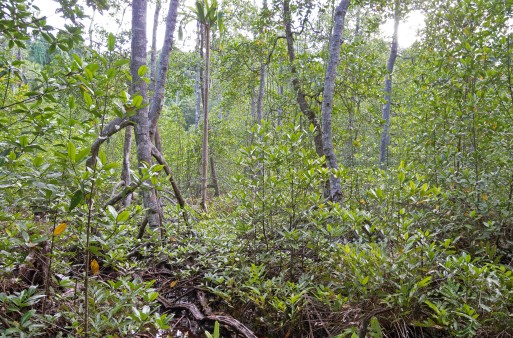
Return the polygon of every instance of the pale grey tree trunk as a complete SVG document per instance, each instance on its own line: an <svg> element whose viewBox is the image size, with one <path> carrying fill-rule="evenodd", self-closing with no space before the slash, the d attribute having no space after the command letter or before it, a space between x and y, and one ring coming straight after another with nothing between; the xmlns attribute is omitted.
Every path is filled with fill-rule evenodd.
<svg viewBox="0 0 513 338"><path fill-rule="evenodd" d="M399 11L399 0L395 0L394 19L394 29L389 58L387 64L387 73L384 86L385 98L386 103L384 104L382 112L383 126L380 142L380 149L379 164L382 169L386 167L388 163L388 146L390 142L389 130L390 126L391 101L392 89L392 75L398 50L398 41Z"/></svg>
<svg viewBox="0 0 513 338"><path fill-rule="evenodd" d="M338 164L336 155L334 151L332 131L332 121L333 101L337 68L340 62L340 51L343 40L343 30L346 14L351 0L341 0L335 11L334 26L330 41L330 51L324 84L324 89L322 106L321 110L322 114L322 137L324 154L325 154L329 169L338 169ZM334 201L339 203L342 199L342 189L340 179L334 175L330 176L330 198Z"/></svg>
<svg viewBox="0 0 513 338"><path fill-rule="evenodd" d="M153 22L152 37L152 42L150 56L150 81L150 91L153 92L155 91L156 81L156 40L158 21L159 14L161 7L161 2L157 0L154 16ZM132 136L133 128L132 126L128 126L125 131L124 145L123 152L123 163L122 168L121 179L123 183L123 186L127 187L131 184L130 171L130 156L132 144ZM123 200L123 204L125 207L131 204L132 197L132 193L128 193Z"/></svg>
<svg viewBox="0 0 513 338"><path fill-rule="evenodd" d="M131 183L130 170L130 159L132 143L132 135L133 127L128 125L125 130L125 135L123 151L123 159L121 179L124 187L128 187ZM126 207L131 204L132 196L131 192L124 197L123 201L123 205Z"/></svg>
<svg viewBox="0 0 513 338"><path fill-rule="evenodd" d="M195 100L196 98L195 107L195 128L198 129L199 127L199 123L201 115L201 102L203 101L202 96L203 96L202 87L202 65L203 59L202 46L202 36L201 31L202 27L199 21L197 21L197 44L198 54L200 61L196 67L195 72Z"/></svg>
<svg viewBox="0 0 513 338"><path fill-rule="evenodd" d="M156 87L156 82L157 70L156 66L157 62L156 57L157 59L157 52L156 47L158 22L161 5L161 1L157 0L154 15L153 21L152 36L152 41L150 59L150 68L151 72L150 79L151 79L150 86L150 91L154 94Z"/></svg>
<svg viewBox="0 0 513 338"><path fill-rule="evenodd" d="M88 32L89 36L89 46L92 50L93 46L93 34L94 20L96 12L95 8L93 6L93 13L91 17L91 21L90 23Z"/></svg>
<svg viewBox="0 0 513 338"><path fill-rule="evenodd" d="M201 70L199 66L196 67L195 82L195 100L196 98L195 107L195 128L197 129L199 128L199 124L201 112L201 91L200 76L200 72Z"/></svg>
<svg viewBox="0 0 513 338"><path fill-rule="evenodd" d="M208 102L209 88L210 46L210 30L208 25L204 25L204 31L203 38L205 42L205 58L204 89L203 94L204 96L203 105L204 122L203 131L202 163L201 195L201 206L203 211L207 211L207 191L208 169L208 162L209 164L208 155Z"/></svg>
<svg viewBox="0 0 513 338"><path fill-rule="evenodd" d="M176 25L178 5L178 0L171 0L169 6L168 14L166 20L166 27L164 43L161 51L157 73L156 87L152 97L149 111L150 127L150 135L152 139L156 131L157 123L163 106L165 90L165 86L167 79L167 75L170 55L173 45L173 37Z"/></svg>
<svg viewBox="0 0 513 338"><path fill-rule="evenodd" d="M149 130L147 86L146 82L137 74L140 67L147 64L146 41L146 24L147 0L133 0L132 11L132 24L131 53L130 70L132 78L132 85L131 92L135 95L139 95L143 97L143 105L132 118L135 125L134 129L139 169L140 173L143 165L151 165L151 150L152 144L150 140ZM147 220L150 227L155 227L159 226L159 212L158 203L154 189L143 189L143 201L144 205L147 210ZM151 180L146 183L151 187Z"/></svg>

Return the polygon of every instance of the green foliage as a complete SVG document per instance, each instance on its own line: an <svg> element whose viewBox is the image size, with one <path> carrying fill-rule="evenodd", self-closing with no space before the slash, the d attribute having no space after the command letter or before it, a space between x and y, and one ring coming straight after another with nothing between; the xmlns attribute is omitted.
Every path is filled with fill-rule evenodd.
<svg viewBox="0 0 513 338"><path fill-rule="evenodd" d="M36 6L19 0L0 3L0 246L0 330L2 336L84 336L84 304L89 306L89 335L111 336L150 335L173 327L173 315L158 308L160 290L187 302L196 288L209 293L208 305L245 323L259 336L361 336L363 327L371 337L406 335L477 337L512 333L513 272L511 268L513 241L511 128L513 68L512 60L511 1L424 1L427 24L420 41L401 52L393 76L391 139L388 170L382 171L377 166L387 42L376 34L379 24L388 14L381 10L385 2L354 3L347 20L333 110L334 143L342 166L332 173L312 149L313 130L298 113L286 45L282 35L282 8L279 2L268 2L261 9L249 1L198 1L192 11L203 24L223 32L223 45L217 33L212 34L210 153L215 162L222 195L212 200L210 213L197 213L194 205L199 193L201 133L195 128L195 76L200 59L197 52L172 51L166 98L158 126L164 155L188 204L186 222L159 164L132 165L130 175L135 191L132 206L106 203L123 189L119 182L124 138L117 134L103 141L95 166L87 168L93 142L112 118L130 119L149 102L130 90L129 60L122 53L128 44L124 36L103 31L102 47L93 51L81 44L83 8L74 1L61 1L63 14L73 23L58 31L35 14ZM297 77L313 112L319 115L333 3L293 2ZM143 240L135 239L146 212L139 196L154 186L162 202L162 228L147 228ZM266 120L256 126L250 113L255 107L262 63L266 66L263 107ZM343 186L343 203L335 205L324 197L324 187L331 174L338 175ZM108 6L102 1L87 2L101 12ZM138 68L138 76L149 76L148 65ZM208 337L220 337L218 322ZM89 270L86 296L84 273ZM163 272L155 282L153 271Z"/></svg>

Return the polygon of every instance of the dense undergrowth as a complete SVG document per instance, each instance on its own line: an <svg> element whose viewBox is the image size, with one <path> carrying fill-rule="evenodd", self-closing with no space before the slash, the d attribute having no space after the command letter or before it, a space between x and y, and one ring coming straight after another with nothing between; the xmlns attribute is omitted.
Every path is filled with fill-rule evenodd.
<svg viewBox="0 0 513 338"><path fill-rule="evenodd" d="M143 210L136 205L121 211L95 204L93 215L93 233L89 249L97 267L91 265L88 296L89 308L89 335L118 337L155 335L170 330L183 313L167 312L159 306L158 295L177 302L198 302L190 295L199 290L206 292L209 305L214 311L231 315L243 323L259 337L345 337L422 336L494 337L511 335L513 294L510 218L496 210L507 210L501 201L483 194L476 204L459 189L448 190L434 185L420 172L404 163L390 170L344 168L335 173L342 179L346 193L342 205L329 203L323 196L323 185L330 173L307 146L310 133L294 126L279 127L276 132L266 125L254 129L254 144L241 151L240 162L241 174L234 179L232 192L215 200L208 215L188 208L189 224L185 226L178 208L170 204L164 212L168 218L163 229L147 229L143 240L135 240ZM70 214L64 200L35 215L23 207L3 216L0 238L0 324L2 336L83 336L84 262L83 254L86 205L81 204ZM100 170L96 183L108 182L113 172ZM359 184L354 186L354 170L358 170ZM462 180L443 184L447 186L461 184Z"/></svg>

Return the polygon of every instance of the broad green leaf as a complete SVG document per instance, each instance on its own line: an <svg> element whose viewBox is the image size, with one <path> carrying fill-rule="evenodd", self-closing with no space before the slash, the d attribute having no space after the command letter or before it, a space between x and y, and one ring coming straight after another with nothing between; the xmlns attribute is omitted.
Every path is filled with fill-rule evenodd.
<svg viewBox="0 0 513 338"><path fill-rule="evenodd" d="M130 212L127 210L125 210L123 211L117 215L116 220L116 222L125 222L130 216Z"/></svg>
<svg viewBox="0 0 513 338"><path fill-rule="evenodd" d="M139 107L143 102L143 97L139 95L135 95L132 100L132 106L137 107Z"/></svg>
<svg viewBox="0 0 513 338"><path fill-rule="evenodd" d="M76 190L71 199L70 204L68 208L69 213L70 212L82 202L84 197L83 192L81 189L77 189L79 190Z"/></svg>
<svg viewBox="0 0 513 338"><path fill-rule="evenodd" d="M112 205L108 205L107 207L109 212L112 216L112 218L116 220L118 216L118 214L116 210Z"/></svg>
<svg viewBox="0 0 513 338"><path fill-rule="evenodd" d="M85 91L84 90L83 95L84 99L88 107L92 106L93 102L91 96Z"/></svg>
<svg viewBox="0 0 513 338"><path fill-rule="evenodd" d="M25 147L29 144L28 136L24 135L19 138L19 142L20 146L24 148Z"/></svg>
<svg viewBox="0 0 513 338"><path fill-rule="evenodd" d="M148 67L145 65L143 65L139 67L138 71L138 75L142 77L142 76L146 74Z"/></svg>
<svg viewBox="0 0 513 338"><path fill-rule="evenodd" d="M417 284L419 288L422 287L429 285L431 281L432 277L433 276L429 276L425 278L417 283Z"/></svg>
<svg viewBox="0 0 513 338"><path fill-rule="evenodd" d="M76 149L74 145L71 141L69 141L67 147L68 158L74 163L76 159Z"/></svg>

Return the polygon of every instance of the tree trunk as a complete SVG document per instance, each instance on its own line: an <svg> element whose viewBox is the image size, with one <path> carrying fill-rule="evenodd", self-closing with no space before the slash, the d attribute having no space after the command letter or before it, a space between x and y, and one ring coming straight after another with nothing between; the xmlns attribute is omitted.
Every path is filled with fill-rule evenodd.
<svg viewBox="0 0 513 338"><path fill-rule="evenodd" d="M195 82L195 100L196 98L195 107L195 128L198 129L199 127L199 123L201 112L201 93L200 74L200 66L196 67Z"/></svg>
<svg viewBox="0 0 513 338"><path fill-rule="evenodd" d="M161 1L157 0L154 15L152 33L152 43L151 47L150 66L151 73L150 78L151 82L150 83L150 91L154 94L156 87L156 80L157 72L156 65L157 61L156 58L157 54L156 45L157 37L157 33L159 14L161 7Z"/></svg>
<svg viewBox="0 0 513 338"><path fill-rule="evenodd" d="M130 170L130 158L132 143L132 133L133 127L129 125L125 130L125 135L123 151L123 159L121 179L124 187L129 187L131 183ZM123 205L126 207L131 204L132 197L132 193L128 193L123 199Z"/></svg>
<svg viewBox="0 0 513 338"><path fill-rule="evenodd" d="M202 74L201 76L202 68L202 62L203 58L202 55L201 24L197 20L197 48L199 57L201 61L197 65L195 69L195 100L196 98L195 107L195 126L196 130L199 129L199 123L201 115L201 103L203 100L202 95L203 97L202 88Z"/></svg>
<svg viewBox="0 0 513 338"><path fill-rule="evenodd" d="M257 100L257 124L261 124L263 117L263 102L265 86L266 66L266 65L263 61L260 66L260 77L259 90Z"/></svg>
<svg viewBox="0 0 513 338"><path fill-rule="evenodd" d="M385 97L386 102L383 107L382 114L382 118L384 121L382 135L381 133L379 163L381 168L384 169L388 163L388 146L390 142L389 130L390 126L391 99L392 89L392 74L398 50L398 37L399 15L399 0L395 0L394 19L394 29L391 47L390 54L387 64L387 74L384 87Z"/></svg>
<svg viewBox="0 0 513 338"><path fill-rule="evenodd" d="M330 54L324 84L324 88L322 108L322 134L323 148L327 161L328 167L335 170L339 168L336 155L334 151L332 131L332 122L333 100L337 70L340 60L340 51L343 40L343 29L346 15L350 0L341 0L336 9L333 30L330 40ZM334 175L330 176L330 198L334 201L339 203L342 199L342 191L340 179Z"/></svg>
<svg viewBox="0 0 513 338"><path fill-rule="evenodd" d="M135 124L134 128L138 162L139 164L139 171L141 174L143 165L151 165L151 148L152 144L150 140L149 129L147 88L147 84L138 74L139 68L147 63L146 44L146 20L147 4L146 0L133 0L132 13L131 61L130 62L130 70L132 78L132 85L131 92L135 95L139 95L143 97L143 105L131 119ZM150 227L157 227L159 223L158 203L154 189L145 189L143 192L143 201L144 205L147 210L147 219ZM147 184L151 187L151 181L147 180Z"/></svg>
<svg viewBox="0 0 513 338"><path fill-rule="evenodd" d="M298 76L298 72L294 64L295 58L294 43L294 39L291 26L291 21L290 0L284 0L283 5L283 12L285 33L287 44L287 48L290 65L290 70L293 77L292 82L293 88L296 93L296 99L303 114L307 117L309 121L315 128L314 141L316 152L319 156L324 156L323 149L321 129L318 119L306 100L306 96L301 86Z"/></svg>
<svg viewBox="0 0 513 338"><path fill-rule="evenodd" d="M164 100L165 88L167 77L168 68L170 53L173 46L173 36L176 25L178 4L178 0L171 0L169 6L168 14L166 20L166 28L164 44L161 51L159 63L155 90L152 97L149 111L150 127L150 135L152 140L156 131L157 122L161 112Z"/></svg>
<svg viewBox="0 0 513 338"><path fill-rule="evenodd" d="M203 138L202 161L201 203L202 210L207 212L207 190L208 168L208 100L209 78L209 68L210 46L209 26L204 24L204 34L203 38L205 42L205 62L204 85L204 94L203 107L204 115Z"/></svg>

